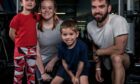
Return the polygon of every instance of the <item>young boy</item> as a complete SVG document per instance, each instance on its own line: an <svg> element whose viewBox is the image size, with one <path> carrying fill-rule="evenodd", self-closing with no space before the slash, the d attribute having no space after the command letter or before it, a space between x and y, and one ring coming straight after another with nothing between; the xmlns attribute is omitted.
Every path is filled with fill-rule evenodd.
<svg viewBox="0 0 140 84"><path fill-rule="evenodd" d="M61 33L61 37L63 41L59 46L58 49L58 55L60 59L61 61L62 59L62 66L60 66L58 72L56 76L52 81L51 84L60 84L65 80L70 81L74 84L88 84L88 67L89 67L87 51L87 47L85 43L78 39L79 33L78 28L77 30L76 22L72 20L68 20L64 21L61 25L61 27L60 31Z"/></svg>

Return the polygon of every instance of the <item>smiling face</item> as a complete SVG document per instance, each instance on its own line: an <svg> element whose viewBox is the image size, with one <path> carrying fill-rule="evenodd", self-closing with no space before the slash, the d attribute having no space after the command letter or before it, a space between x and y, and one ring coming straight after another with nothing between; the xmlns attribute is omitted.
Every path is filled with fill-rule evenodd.
<svg viewBox="0 0 140 84"><path fill-rule="evenodd" d="M80 32L76 31L72 28L68 27L69 28L63 28L61 31L61 36L63 41L67 44L68 48L73 48L75 46L77 37L78 37L79 33Z"/></svg>
<svg viewBox="0 0 140 84"><path fill-rule="evenodd" d="M43 0L41 3L41 14L43 18L47 20L52 19L55 13L55 9L54 2L51 0Z"/></svg>
<svg viewBox="0 0 140 84"><path fill-rule="evenodd" d="M27 11L31 11L35 6L36 4L35 0L21 0L21 6L23 6L23 10Z"/></svg>
<svg viewBox="0 0 140 84"><path fill-rule="evenodd" d="M105 1L107 0L92 0L91 4L92 6L92 14L97 22L102 23L107 17L111 10L111 9L110 5Z"/></svg>

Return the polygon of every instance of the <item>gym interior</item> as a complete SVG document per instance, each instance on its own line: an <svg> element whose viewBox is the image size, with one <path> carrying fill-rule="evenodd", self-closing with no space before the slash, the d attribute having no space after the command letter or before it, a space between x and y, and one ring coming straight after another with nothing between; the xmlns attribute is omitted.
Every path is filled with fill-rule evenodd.
<svg viewBox="0 0 140 84"><path fill-rule="evenodd" d="M130 27L130 33L127 46L128 47L132 50L128 51L128 52L131 56L131 63L130 68L125 72L127 73L126 76L125 84L140 84L140 0L111 0L112 8L112 14L117 14L122 16L126 18ZM12 40L10 38L8 32L9 34L9 24L14 15L16 15L21 9L20 3L19 0L0 0L0 84L12 84L13 78L13 71L14 67L13 60L13 56L14 44ZM62 20L69 19L76 19L78 23L78 27L80 28L80 38L87 43L88 46L90 47L91 46L88 40L86 29L86 27L87 23L93 19L91 13L91 7L90 0L56 0L57 8L57 14ZM96 84L95 82L94 73L94 63L92 60L92 53L89 47L89 61L93 66L92 68L91 66L91 74L89 77L90 84ZM39 5L38 3L36 6L36 10L38 9ZM108 74L107 77L109 76L110 72L105 72ZM35 0L39 3L40 3L40 0ZM108 78L108 81L110 81L110 78ZM25 84L27 83L22 83Z"/></svg>

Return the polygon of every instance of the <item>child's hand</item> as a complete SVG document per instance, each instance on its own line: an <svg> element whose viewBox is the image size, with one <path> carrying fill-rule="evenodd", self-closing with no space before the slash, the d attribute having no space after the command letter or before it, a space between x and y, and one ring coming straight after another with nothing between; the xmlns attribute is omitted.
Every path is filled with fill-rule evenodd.
<svg viewBox="0 0 140 84"><path fill-rule="evenodd" d="M74 84L75 80L75 77L72 77L72 83Z"/></svg>
<svg viewBox="0 0 140 84"><path fill-rule="evenodd" d="M79 81L79 79L75 77L75 84L80 84Z"/></svg>
<svg viewBox="0 0 140 84"><path fill-rule="evenodd" d="M46 74L42 74L41 76L43 81L49 81L53 78L51 76L45 73Z"/></svg>
<svg viewBox="0 0 140 84"><path fill-rule="evenodd" d="M79 81L79 79L75 77L72 78L72 83L75 84L80 84Z"/></svg>

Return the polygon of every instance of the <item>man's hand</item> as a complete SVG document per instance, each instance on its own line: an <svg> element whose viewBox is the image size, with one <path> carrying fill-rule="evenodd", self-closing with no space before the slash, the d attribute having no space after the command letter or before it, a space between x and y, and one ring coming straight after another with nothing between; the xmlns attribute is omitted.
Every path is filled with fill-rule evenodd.
<svg viewBox="0 0 140 84"><path fill-rule="evenodd" d="M99 56L93 56L93 60L96 62L99 62L100 61Z"/></svg>

